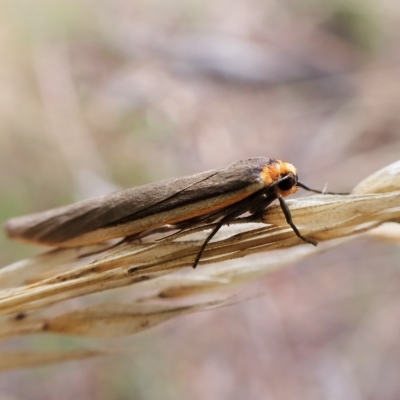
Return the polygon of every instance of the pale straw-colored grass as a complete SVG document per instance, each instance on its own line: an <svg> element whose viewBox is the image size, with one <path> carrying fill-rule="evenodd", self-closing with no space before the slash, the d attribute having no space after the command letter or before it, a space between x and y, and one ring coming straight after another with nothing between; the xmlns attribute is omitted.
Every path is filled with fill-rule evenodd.
<svg viewBox="0 0 400 400"><path fill-rule="evenodd" d="M303 234L321 243L316 247L302 242L288 226L278 205L269 206L259 223L236 223L222 228L205 250L197 269L190 268L201 245L213 225L163 238L149 237L141 242L107 243L75 249L55 249L0 269L0 311L1 315L0 336L3 342L23 335L44 334L50 333L98 338L110 338L134 334L181 315L229 304L239 300L235 296L248 282L332 247L338 246L365 233L400 242L400 160L375 173L357 185L350 195L319 195L287 201L295 223ZM107 350L81 349L61 352L15 351L1 351L0 370L82 358L107 353ZM107 290L107 296L92 295ZM125 301L116 300L123 297Z"/></svg>

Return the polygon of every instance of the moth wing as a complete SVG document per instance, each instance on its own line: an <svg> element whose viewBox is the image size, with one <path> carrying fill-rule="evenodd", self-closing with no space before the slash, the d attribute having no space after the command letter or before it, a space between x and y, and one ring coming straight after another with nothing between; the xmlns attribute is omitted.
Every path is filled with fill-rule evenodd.
<svg viewBox="0 0 400 400"><path fill-rule="evenodd" d="M249 195L263 186L260 176L261 168L269 162L269 158L261 157L238 162L224 169L213 170L189 176L157 182L116 192L97 198L85 200L69 205L11 219L5 223L5 231L9 237L18 240L53 246L60 245L64 242L96 230L141 219L191 204L195 207L196 203L206 199L231 193L246 189Z"/></svg>

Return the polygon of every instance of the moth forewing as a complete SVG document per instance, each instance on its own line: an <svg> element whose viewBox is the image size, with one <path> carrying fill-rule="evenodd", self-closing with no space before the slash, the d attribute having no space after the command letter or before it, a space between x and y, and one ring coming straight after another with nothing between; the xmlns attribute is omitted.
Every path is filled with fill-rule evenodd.
<svg viewBox="0 0 400 400"><path fill-rule="evenodd" d="M4 225L9 238L37 244L64 247L70 247L91 244L115 238L136 234L168 224L173 224L200 216L206 216L233 204L261 189L264 184L260 175L262 168L270 162L269 158L262 157L238 162L226 168L204 172L190 176L162 181L113 193L99 198L85 200L71 205L11 219Z"/></svg>

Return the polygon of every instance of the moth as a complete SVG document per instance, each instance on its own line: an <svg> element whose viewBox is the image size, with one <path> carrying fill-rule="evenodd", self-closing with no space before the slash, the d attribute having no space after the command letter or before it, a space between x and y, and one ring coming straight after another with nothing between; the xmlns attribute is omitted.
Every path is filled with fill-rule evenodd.
<svg viewBox="0 0 400 400"><path fill-rule="evenodd" d="M292 164L266 157L258 157L239 161L225 168L208 171L189 176L152 183L116 192L97 198L82 201L69 205L11 219L5 223L5 231L10 238L35 244L59 247L71 247L89 245L117 238L121 238L153 231L166 225L172 225L177 229L186 230L192 227L215 222L215 226L202 245L192 266L196 267L208 243L223 225L228 224L247 212L256 216L271 204L274 200L278 200L287 222L297 236L305 242L317 245L314 241L303 236L294 224L288 207L283 198L297 192L299 187L313 192L322 193L299 183L296 169Z"/></svg>

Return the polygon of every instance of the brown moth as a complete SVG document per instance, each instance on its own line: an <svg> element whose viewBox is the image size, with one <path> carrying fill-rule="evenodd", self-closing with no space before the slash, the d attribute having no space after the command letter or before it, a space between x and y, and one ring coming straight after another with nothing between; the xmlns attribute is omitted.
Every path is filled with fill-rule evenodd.
<svg viewBox="0 0 400 400"><path fill-rule="evenodd" d="M292 221L290 211L283 198L296 192L299 187L313 191L299 182L296 169L292 164L265 157L259 157L240 161L222 169L218 169L180 178L165 180L113 193L97 198L81 201L74 204L11 219L5 223L5 231L10 238L35 244L59 247L72 247L93 244L112 239L139 234L143 235L155 229L170 225L183 230L213 222L218 223L206 239L196 257L192 267L196 267L207 244L220 228L247 212L254 214L260 213L274 201L278 199L286 220L297 236L306 242L316 245L315 241L303 237Z"/></svg>

